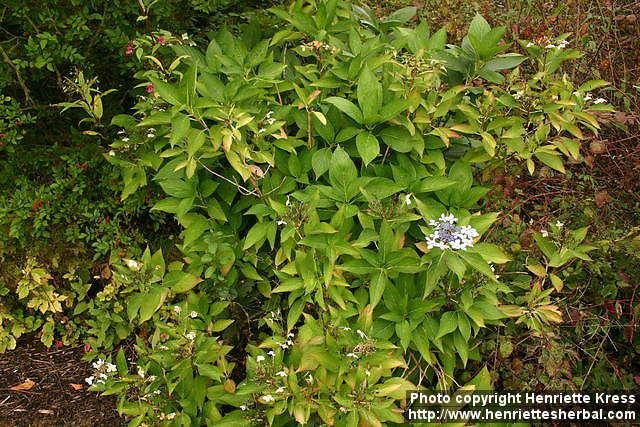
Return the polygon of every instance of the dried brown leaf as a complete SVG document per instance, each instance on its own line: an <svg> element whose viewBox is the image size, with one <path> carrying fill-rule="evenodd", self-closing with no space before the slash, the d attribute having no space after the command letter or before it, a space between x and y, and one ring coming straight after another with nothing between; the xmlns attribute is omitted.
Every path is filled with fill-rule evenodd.
<svg viewBox="0 0 640 427"><path fill-rule="evenodd" d="M28 379L27 380L20 384L14 386L10 388L10 390L17 391L26 391L31 389L35 384L36 383L32 380Z"/></svg>

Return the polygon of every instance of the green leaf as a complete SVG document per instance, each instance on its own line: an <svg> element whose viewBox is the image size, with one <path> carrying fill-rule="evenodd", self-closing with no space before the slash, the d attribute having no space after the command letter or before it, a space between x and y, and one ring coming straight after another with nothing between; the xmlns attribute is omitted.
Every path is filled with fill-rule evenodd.
<svg viewBox="0 0 640 427"><path fill-rule="evenodd" d="M606 81L602 80L591 80L582 84L578 89L578 91L585 92L591 91L595 89L609 85L610 84Z"/></svg>
<svg viewBox="0 0 640 427"><path fill-rule="evenodd" d="M468 342L464 339L460 333L454 334L453 340L455 348L461 359L465 368L468 360Z"/></svg>
<svg viewBox="0 0 640 427"><path fill-rule="evenodd" d="M474 251L481 255L486 261L498 264L503 264L511 260L511 258L503 252L501 248L494 244L481 242L474 245Z"/></svg>
<svg viewBox="0 0 640 427"><path fill-rule="evenodd" d="M173 105L178 106L186 104L186 100L185 93L183 93L177 85L173 85L162 81L156 78L151 77L150 79L152 83L154 88L154 92L158 94L161 98Z"/></svg>
<svg viewBox="0 0 640 427"><path fill-rule="evenodd" d="M184 114L177 114L171 121L171 134L169 142L172 147L176 144L180 143L186 134L190 127L190 120L188 116Z"/></svg>
<svg viewBox="0 0 640 427"><path fill-rule="evenodd" d="M379 112L382 107L382 85L377 79L374 73L366 65L362 71L359 78L357 88L357 95L358 103L362 112L364 121L367 122L371 122L374 116Z"/></svg>
<svg viewBox="0 0 640 427"><path fill-rule="evenodd" d="M375 308L380 301L387 283L387 279L386 275L382 270L371 280L370 287L370 304L372 308Z"/></svg>
<svg viewBox="0 0 640 427"><path fill-rule="evenodd" d="M344 98L338 97L328 97L324 101L333 105L340 110L359 123L363 123L363 115L359 108L352 102Z"/></svg>
<svg viewBox="0 0 640 427"><path fill-rule="evenodd" d="M557 250L556 245L548 238L543 236L539 233L535 233L534 238L539 248L543 253L547 259L551 259Z"/></svg>
<svg viewBox="0 0 640 427"><path fill-rule="evenodd" d="M473 36L478 40L482 40L482 38L491 31L491 28L487 21L478 13L473 19L470 24L468 32L469 36Z"/></svg>
<svg viewBox="0 0 640 427"><path fill-rule="evenodd" d="M159 183L167 195L174 197L182 199L187 198L194 197L195 191L191 183L188 183L180 179L174 178L160 181Z"/></svg>
<svg viewBox="0 0 640 427"><path fill-rule="evenodd" d="M260 242L263 242L266 238L270 223L262 223L258 222L248 232L243 246L243 250L250 248Z"/></svg>
<svg viewBox="0 0 640 427"><path fill-rule="evenodd" d="M549 278L550 277L552 284L556 290L556 291L560 292L563 288L564 284L563 280L561 278L554 274L550 274Z"/></svg>
<svg viewBox="0 0 640 427"><path fill-rule="evenodd" d="M150 319L153 315L162 305L167 295L167 288L153 287L146 295L142 301L140 306L139 319L139 323L142 323Z"/></svg>
<svg viewBox="0 0 640 427"><path fill-rule="evenodd" d="M462 251L458 251L459 254L472 268L493 280L496 280L495 276L493 272L487 263L480 255L473 253Z"/></svg>
<svg viewBox="0 0 640 427"><path fill-rule="evenodd" d="M514 68L527 59L527 57L525 56L513 53L502 55L489 61L485 64L483 68L492 71L499 71Z"/></svg>
<svg viewBox="0 0 640 427"><path fill-rule="evenodd" d="M329 170L329 167L331 163L332 154L330 148L322 148L314 153L312 157L312 166L317 178L319 177Z"/></svg>
<svg viewBox="0 0 640 427"><path fill-rule="evenodd" d="M169 271L165 276L163 281L163 285L171 289L173 293L183 293L189 291L199 283L203 281L201 278L192 274L180 271Z"/></svg>
<svg viewBox="0 0 640 427"><path fill-rule="evenodd" d="M384 142L386 144L395 151L402 153L407 153L415 149L417 153L422 153L424 146L424 141L421 135L417 133L413 136L410 133L406 128L398 126L390 126L383 129L378 135Z"/></svg>
<svg viewBox="0 0 640 427"><path fill-rule="evenodd" d="M405 7L394 12L385 19L384 20L385 23L405 23L412 19L416 15L417 9L416 7L410 6L409 7Z"/></svg>
<svg viewBox="0 0 640 427"><path fill-rule="evenodd" d="M344 198L344 201L349 201L358 191L357 183L358 173L355 165L345 150L338 146L333 153L329 170L329 180L332 186L343 194Z"/></svg>
<svg viewBox="0 0 640 427"><path fill-rule="evenodd" d="M128 367L126 358L123 350L121 349L120 349L117 354L116 359L116 364L118 371L118 373L122 376L124 376L128 374Z"/></svg>
<svg viewBox="0 0 640 427"><path fill-rule="evenodd" d="M558 154L553 154L546 152L541 152L539 151L534 153L535 157L539 159L543 163L548 166L560 172L564 173L566 172L563 164L562 160Z"/></svg>
<svg viewBox="0 0 640 427"><path fill-rule="evenodd" d="M374 159L380 154L380 149L379 144L375 136L366 131L359 134L356 138L356 146L365 166L366 166Z"/></svg>
<svg viewBox="0 0 640 427"><path fill-rule="evenodd" d="M219 332L224 330L235 321L232 319L219 319L221 320L216 320L211 326L211 328L210 328L212 332Z"/></svg>
<svg viewBox="0 0 640 427"><path fill-rule="evenodd" d="M203 216L198 214L190 220L188 225L185 229L184 234L184 245L188 246L196 241L205 231L209 229L209 221ZM190 216L194 214L189 214Z"/></svg>
<svg viewBox="0 0 640 427"><path fill-rule="evenodd" d="M536 276L544 278L547 275L546 270L542 265L538 264L531 264L526 266L526 268L535 274Z"/></svg>
<svg viewBox="0 0 640 427"><path fill-rule="evenodd" d="M456 312L451 311L443 314L440 320L439 328L437 336L434 338L438 339L456 330L458 326L458 321Z"/></svg>
<svg viewBox="0 0 640 427"><path fill-rule="evenodd" d="M458 324L458 329L459 329L461 333L463 338L468 341L471 335L471 326L468 318L465 314L461 312L457 312Z"/></svg>
<svg viewBox="0 0 640 427"><path fill-rule="evenodd" d="M444 189L452 186L456 184L456 181L452 180L447 177L443 176L435 176L431 177L427 177L422 179L413 189L415 193L423 193L432 192Z"/></svg>
<svg viewBox="0 0 640 427"><path fill-rule="evenodd" d="M304 309L305 305L305 300L301 298L293 303L289 310L287 317L287 329L292 330L295 325L300 317Z"/></svg>

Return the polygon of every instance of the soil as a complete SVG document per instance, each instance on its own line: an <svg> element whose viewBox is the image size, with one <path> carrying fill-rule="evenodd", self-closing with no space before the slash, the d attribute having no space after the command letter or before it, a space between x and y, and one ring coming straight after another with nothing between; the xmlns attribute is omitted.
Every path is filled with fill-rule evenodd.
<svg viewBox="0 0 640 427"><path fill-rule="evenodd" d="M117 426L126 425L125 420L117 414L115 396L102 397L97 393L87 391L84 379L90 375L92 370L90 363L82 360L84 352L82 346L55 348L47 348L39 341L31 337L23 337L18 343L17 348L0 355L0 426ZM30 383L29 379L35 383L27 390L11 390L11 388L20 385L27 389Z"/></svg>

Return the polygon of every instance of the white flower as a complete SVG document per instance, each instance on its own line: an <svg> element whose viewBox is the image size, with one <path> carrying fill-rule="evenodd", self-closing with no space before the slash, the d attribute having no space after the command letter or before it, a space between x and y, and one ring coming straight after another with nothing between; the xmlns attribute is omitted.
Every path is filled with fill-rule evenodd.
<svg viewBox="0 0 640 427"><path fill-rule="evenodd" d="M108 153L108 155L112 157L116 155L115 151L114 150L110 150Z"/></svg>
<svg viewBox="0 0 640 427"><path fill-rule="evenodd" d="M194 318L198 317L198 313L196 311L192 311L189 313L189 317Z"/></svg>
<svg viewBox="0 0 640 427"><path fill-rule="evenodd" d="M285 391L285 387L278 387L276 391L276 393L283 393Z"/></svg>
<svg viewBox="0 0 640 427"><path fill-rule="evenodd" d="M287 222L283 220L278 220L277 223L278 226L285 225L287 225Z"/></svg>
<svg viewBox="0 0 640 427"><path fill-rule="evenodd" d="M362 331L358 329L356 332L360 337L361 339L365 340L367 339L367 335Z"/></svg>
<svg viewBox="0 0 640 427"><path fill-rule="evenodd" d="M586 93L583 99L584 101L588 101L592 99L592 95L591 93L587 93L587 95Z"/></svg>
<svg viewBox="0 0 640 427"><path fill-rule="evenodd" d="M602 98L598 98L592 102L595 104L601 104L609 102L606 99Z"/></svg>
<svg viewBox="0 0 640 427"><path fill-rule="evenodd" d="M141 266L140 265L137 261L130 259L125 259L124 261L127 266L128 267L132 270L137 271L139 270Z"/></svg>
<svg viewBox="0 0 640 427"><path fill-rule="evenodd" d="M182 310L182 308L181 307L176 305L176 306L173 307L173 311L178 314L180 314Z"/></svg>
<svg viewBox="0 0 640 427"><path fill-rule="evenodd" d="M313 381L313 377L310 373L306 378L307 379L305 379L307 383L311 384Z"/></svg>
<svg viewBox="0 0 640 427"><path fill-rule="evenodd" d="M564 222L563 224L562 222L558 220L555 224L556 227L561 228L564 226Z"/></svg>
<svg viewBox="0 0 640 427"><path fill-rule="evenodd" d="M568 47L569 42L565 40L563 40L559 42L558 47L558 48L562 49L566 47L567 45Z"/></svg>
<svg viewBox="0 0 640 427"><path fill-rule="evenodd" d="M290 332L287 334L287 338L293 338L295 336L294 333Z"/></svg>
<svg viewBox="0 0 640 427"><path fill-rule="evenodd" d="M94 376L90 376L86 378L85 377L85 381L90 385L93 385L94 379L95 379Z"/></svg>
<svg viewBox="0 0 640 427"><path fill-rule="evenodd" d="M405 204L408 206L412 204L411 198L411 194L407 194L405 197Z"/></svg>
<svg viewBox="0 0 640 427"><path fill-rule="evenodd" d="M281 377L286 377L287 375L287 373L283 371L280 371L275 374L275 375Z"/></svg>
<svg viewBox="0 0 640 427"><path fill-rule="evenodd" d="M272 395L268 394L261 397L261 399L265 402L269 403L270 402L274 402L275 400L275 399Z"/></svg>
<svg viewBox="0 0 640 427"><path fill-rule="evenodd" d="M267 354L271 356L271 357L275 357L276 354L274 354L276 353L272 350L267 353Z"/></svg>
<svg viewBox="0 0 640 427"><path fill-rule="evenodd" d="M258 132L260 134L266 132L266 129L264 128L260 128Z"/></svg>
<svg viewBox="0 0 640 427"><path fill-rule="evenodd" d="M354 353L348 353L346 356L351 358L358 359L358 355Z"/></svg>
<svg viewBox="0 0 640 427"><path fill-rule="evenodd" d="M263 355L259 355L256 357L256 361L259 363L265 360L265 357Z"/></svg>
<svg viewBox="0 0 640 427"><path fill-rule="evenodd" d="M116 372L117 369L115 365L110 363L107 363L106 366L106 372Z"/></svg>
<svg viewBox="0 0 640 427"><path fill-rule="evenodd" d="M126 143L127 142L130 140L128 137L124 137L123 139L122 137L122 141Z"/></svg>
<svg viewBox="0 0 640 427"><path fill-rule="evenodd" d="M283 343L278 343L278 344L283 350L288 348L289 346L287 344Z"/></svg>
<svg viewBox="0 0 640 427"><path fill-rule="evenodd" d="M140 378L145 378L145 372L142 367L138 367L137 374L138 372L138 376L142 377Z"/></svg>
<svg viewBox="0 0 640 427"><path fill-rule="evenodd" d="M182 40L188 40L189 38L188 34L187 33L183 33L181 37L182 37Z"/></svg>
<svg viewBox="0 0 640 427"><path fill-rule="evenodd" d="M548 231L546 230L541 230L540 232L543 237L548 237Z"/></svg>
<svg viewBox="0 0 640 427"><path fill-rule="evenodd" d="M291 206L291 203L290 198L288 195L287 198L285 205L287 206Z"/></svg>
<svg viewBox="0 0 640 427"><path fill-rule="evenodd" d="M371 375L371 372L368 370L366 370L365 373L368 377L369 376Z"/></svg>
<svg viewBox="0 0 640 427"><path fill-rule="evenodd" d="M103 380L107 378L107 375L105 373L101 373L97 376L102 380Z"/></svg>
<svg viewBox="0 0 640 427"><path fill-rule="evenodd" d="M557 47L553 44L549 44L544 47L547 49L553 49Z"/></svg>
<svg viewBox="0 0 640 427"><path fill-rule="evenodd" d="M352 329L349 327L341 326L338 328L344 331L349 331Z"/></svg>
<svg viewBox="0 0 640 427"><path fill-rule="evenodd" d="M176 417L176 413L174 412L171 413L166 415L166 419L171 420L175 418Z"/></svg>
<svg viewBox="0 0 640 427"><path fill-rule="evenodd" d="M148 133L147 133L146 137L149 138L154 138L155 136L155 134L150 132Z"/></svg>
<svg viewBox="0 0 640 427"><path fill-rule="evenodd" d="M247 406L245 405L241 405L240 407L241 411L245 411L247 410Z"/></svg>
<svg viewBox="0 0 640 427"><path fill-rule="evenodd" d="M196 333L193 331L192 331L187 334L186 333L186 338L190 340L191 341L195 340L196 336Z"/></svg>
<svg viewBox="0 0 640 427"><path fill-rule="evenodd" d="M105 362L104 360L100 358L95 362L93 362L92 367L97 370L101 369Z"/></svg>
<svg viewBox="0 0 640 427"><path fill-rule="evenodd" d="M290 346L294 345L294 342L291 340L287 340L286 343L289 347Z"/></svg>
<svg viewBox="0 0 640 427"><path fill-rule="evenodd" d="M526 48L529 48L535 46L535 43L531 42L528 42L526 46Z"/></svg>
<svg viewBox="0 0 640 427"><path fill-rule="evenodd" d="M430 220L428 224L436 228L434 232L426 238L427 247L431 249L435 247L444 250L448 249L457 250L467 250L468 247L473 247L473 240L480 235L476 229L471 226L456 226L458 219L451 214L448 215L442 214L438 220Z"/></svg>

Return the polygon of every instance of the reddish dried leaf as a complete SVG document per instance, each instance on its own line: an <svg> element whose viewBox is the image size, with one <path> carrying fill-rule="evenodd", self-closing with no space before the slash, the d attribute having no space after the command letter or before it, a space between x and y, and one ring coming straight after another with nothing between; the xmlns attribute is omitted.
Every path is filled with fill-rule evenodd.
<svg viewBox="0 0 640 427"><path fill-rule="evenodd" d="M596 192L595 201L597 208L601 208L611 201L611 197L606 190L604 190L597 193Z"/></svg>
<svg viewBox="0 0 640 427"><path fill-rule="evenodd" d="M81 384L71 383L69 385L75 390L81 390L85 387Z"/></svg>
<svg viewBox="0 0 640 427"><path fill-rule="evenodd" d="M16 385L10 388L10 390L17 391L26 391L31 389L35 384L35 382L29 379L26 380L26 381L21 384Z"/></svg>

